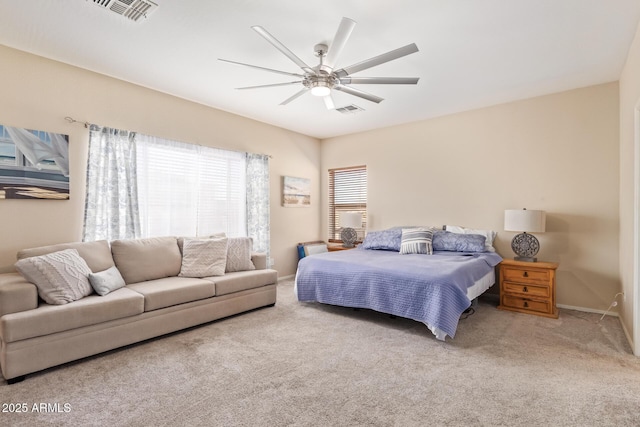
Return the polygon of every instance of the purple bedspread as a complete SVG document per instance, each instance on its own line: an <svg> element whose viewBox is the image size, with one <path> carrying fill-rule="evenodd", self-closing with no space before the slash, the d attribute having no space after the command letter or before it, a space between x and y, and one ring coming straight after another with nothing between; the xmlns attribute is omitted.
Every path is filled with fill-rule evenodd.
<svg viewBox="0 0 640 427"><path fill-rule="evenodd" d="M460 315L472 304L466 294L467 289L494 268L503 259L494 252L476 253L436 252L432 255L401 255L397 252L376 250L353 249L319 254L303 258L299 263L296 279L298 301L311 301L340 306L365 308L412 319L442 330L450 337L454 337Z"/></svg>

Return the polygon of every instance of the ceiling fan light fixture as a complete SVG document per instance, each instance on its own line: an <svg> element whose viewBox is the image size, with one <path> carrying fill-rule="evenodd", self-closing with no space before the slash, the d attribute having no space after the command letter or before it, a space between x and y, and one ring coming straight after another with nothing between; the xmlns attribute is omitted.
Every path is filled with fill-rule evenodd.
<svg viewBox="0 0 640 427"><path fill-rule="evenodd" d="M327 86L322 85L318 85L311 88L311 94L315 96L321 97L325 97L331 93L331 89Z"/></svg>

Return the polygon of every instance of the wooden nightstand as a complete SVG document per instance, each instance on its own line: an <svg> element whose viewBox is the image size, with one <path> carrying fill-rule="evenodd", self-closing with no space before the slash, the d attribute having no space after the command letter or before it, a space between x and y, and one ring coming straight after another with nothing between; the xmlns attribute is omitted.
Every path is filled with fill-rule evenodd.
<svg viewBox="0 0 640 427"><path fill-rule="evenodd" d="M353 249L356 247L345 247L341 244L328 244L327 247L328 251L339 251Z"/></svg>
<svg viewBox="0 0 640 427"><path fill-rule="evenodd" d="M500 286L500 309L554 318L558 318L558 311L556 306L555 293L556 284L555 273L560 264L553 262L527 262L505 259L499 264Z"/></svg>

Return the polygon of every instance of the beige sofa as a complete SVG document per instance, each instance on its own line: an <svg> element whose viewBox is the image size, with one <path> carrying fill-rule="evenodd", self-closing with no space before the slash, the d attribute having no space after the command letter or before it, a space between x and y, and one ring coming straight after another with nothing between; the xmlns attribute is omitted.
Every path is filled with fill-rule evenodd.
<svg viewBox="0 0 640 427"><path fill-rule="evenodd" d="M201 278L179 277L182 258L181 238L163 237L137 240L101 241L63 244L25 250L18 252L18 259L48 254L66 249L76 249L94 274L116 266L127 285L102 297L95 293L73 302L61 305L51 305L38 298L38 289L18 272L0 274L0 363L3 376L9 383L18 382L30 373L193 326L261 307L275 305L276 299L277 271L267 268L265 254L250 254L254 270L229 272L220 276Z"/></svg>

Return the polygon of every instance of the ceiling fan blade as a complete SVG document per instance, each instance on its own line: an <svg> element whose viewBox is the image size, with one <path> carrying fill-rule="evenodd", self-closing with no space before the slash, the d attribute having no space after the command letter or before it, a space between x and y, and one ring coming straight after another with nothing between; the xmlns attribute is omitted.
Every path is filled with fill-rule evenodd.
<svg viewBox="0 0 640 427"><path fill-rule="evenodd" d="M304 78L304 75L277 70L249 64L234 61L223 59L218 58L219 61L225 62L233 64L245 66L253 68L271 72L286 75Z"/></svg>
<svg viewBox="0 0 640 427"><path fill-rule="evenodd" d="M360 71L374 67L382 64L405 56L413 53L418 52L417 44L413 43L400 48L399 48L377 56L339 70L335 71L335 74L340 78L342 78Z"/></svg>
<svg viewBox="0 0 640 427"><path fill-rule="evenodd" d="M420 78L404 77L345 77L340 79L341 84L417 84Z"/></svg>
<svg viewBox="0 0 640 427"><path fill-rule="evenodd" d="M328 72L331 72L335 65L336 61L343 49L357 23L349 18L343 17L329 49L321 69Z"/></svg>
<svg viewBox="0 0 640 427"><path fill-rule="evenodd" d="M353 88L348 86L340 85L335 85L334 89L356 96L373 102L378 103L382 102L384 99L379 97Z"/></svg>
<svg viewBox="0 0 640 427"><path fill-rule="evenodd" d="M305 88L301 90L278 105L286 105L292 101L296 99L307 92L308 90L309 89Z"/></svg>
<svg viewBox="0 0 640 427"><path fill-rule="evenodd" d="M260 26L252 26L251 28L264 38L277 49L286 56L307 73L315 74L314 70L310 67L292 52L262 27Z"/></svg>
<svg viewBox="0 0 640 427"><path fill-rule="evenodd" d="M328 110L333 110L335 109L335 105L333 100L330 94L323 98L325 105Z"/></svg>
<svg viewBox="0 0 640 427"><path fill-rule="evenodd" d="M296 84L300 84L303 82L301 81L295 81L293 82L289 82L272 84L260 85L255 86L243 87L235 88L239 90L252 89L261 88L274 87L292 85Z"/></svg>

